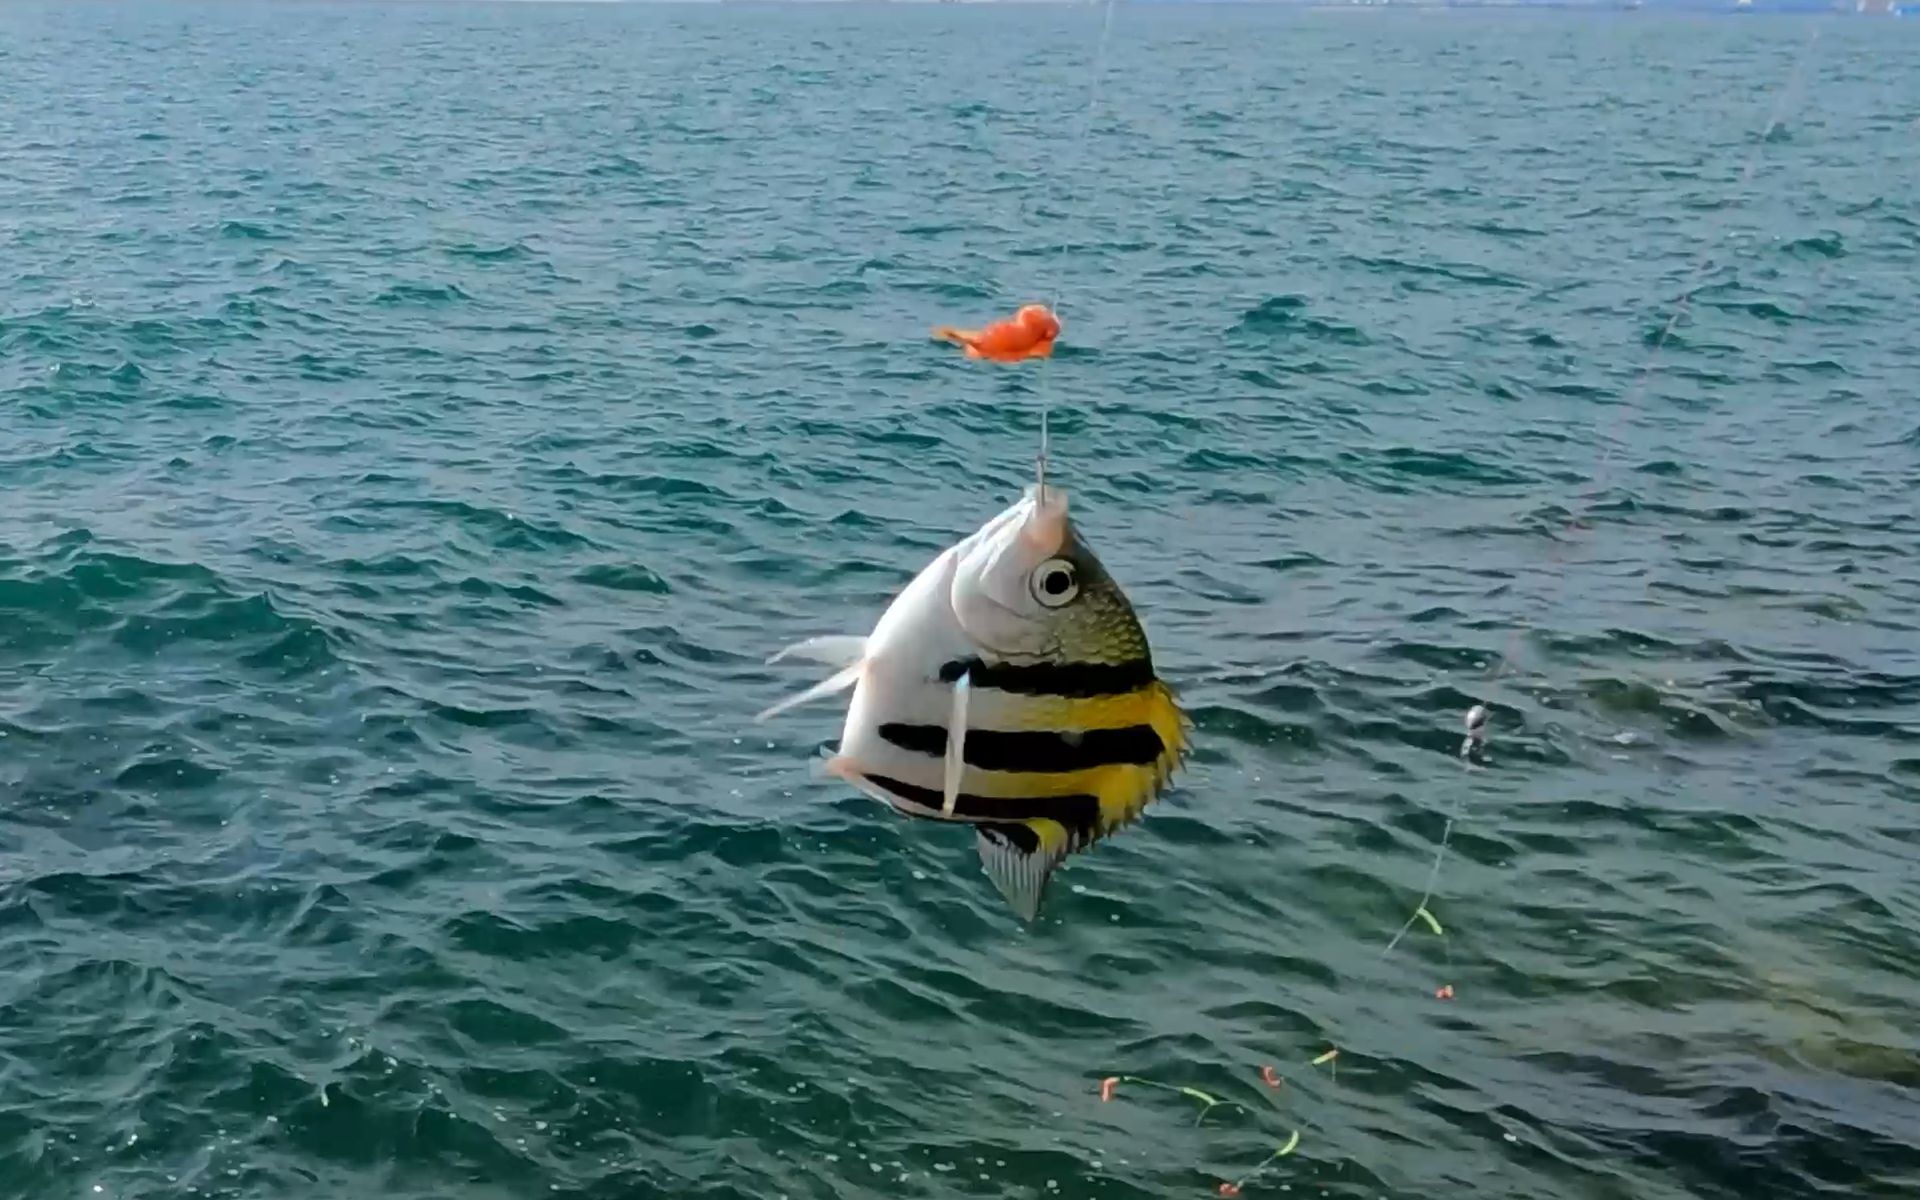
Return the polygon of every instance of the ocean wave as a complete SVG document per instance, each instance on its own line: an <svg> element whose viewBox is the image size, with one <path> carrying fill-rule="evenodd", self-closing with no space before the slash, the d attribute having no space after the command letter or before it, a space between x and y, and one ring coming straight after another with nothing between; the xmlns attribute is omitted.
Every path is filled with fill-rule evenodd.
<svg viewBox="0 0 1920 1200"><path fill-rule="evenodd" d="M1822 120L1761 151L1742 190L1753 88L1789 66L1758 25L1705 22L1649 66L1640 23L1455 22L1165 6L1118 20L1098 105L1085 107L1096 13L609 7L398 9L367 39L318 7L187 23L141 6L8 25L15 141L0 203L25 214L0 257L0 939L11 1098L0 1104L0 1178L30 1196L855 1196L1211 1196L1301 1134L1244 1196L1584 1195L1803 1196L1907 1181L1915 972L1912 800L1920 796L1909 364L1915 189L1876 91L1808 77ZM1057 875L1039 922L1013 920L963 828L902 819L819 768L843 735L844 696L756 724L753 713L828 673L765 658L793 639L867 628L918 568L1029 485L1043 406L1052 479L1134 606L1193 724L1193 753L1166 796ZM932 324L989 320L1028 298L1057 299L1069 334L1047 364L972 363L926 339ZM1827 28L1851 81L1898 81L1900 45L1858 21ZM251 65L151 105L130 76L210 61ZM1671 339L1660 335L1703 252L1713 263ZM1464 714L1491 709L1485 753L1461 758Z"/></svg>
<svg viewBox="0 0 1920 1200"><path fill-rule="evenodd" d="M456 284L402 283L391 285L382 290L374 299L374 303L385 306L397 306L420 305L435 306L452 302L470 300L471 296Z"/></svg>
<svg viewBox="0 0 1920 1200"><path fill-rule="evenodd" d="M1343 322L1306 315L1308 303L1303 297L1289 295L1270 298L1242 314L1236 330L1245 333L1272 336L1298 334L1312 340L1321 340L1354 347L1370 345L1370 339L1357 327Z"/></svg>

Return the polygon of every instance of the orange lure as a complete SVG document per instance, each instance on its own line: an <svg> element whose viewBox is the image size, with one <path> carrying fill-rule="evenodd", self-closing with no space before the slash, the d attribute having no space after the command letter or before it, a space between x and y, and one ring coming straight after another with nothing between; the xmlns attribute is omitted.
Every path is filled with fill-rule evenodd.
<svg viewBox="0 0 1920 1200"><path fill-rule="evenodd" d="M949 326L935 327L933 337L965 347L966 357L1001 362L1016 362L1031 358L1049 357L1061 328L1060 322L1045 305L1031 304L1021 308L1013 317L976 330L964 330Z"/></svg>

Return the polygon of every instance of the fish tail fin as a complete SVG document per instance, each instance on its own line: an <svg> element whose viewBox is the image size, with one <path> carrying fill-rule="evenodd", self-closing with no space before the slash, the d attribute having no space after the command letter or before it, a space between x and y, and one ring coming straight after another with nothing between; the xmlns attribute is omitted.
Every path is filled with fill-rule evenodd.
<svg viewBox="0 0 1920 1200"><path fill-rule="evenodd" d="M1181 710L1171 689L1159 680L1123 700L1123 710L1131 720L1152 730L1152 736L1159 742L1159 752L1154 758L1105 768L1088 789L1097 795L1100 807L1099 829L1092 835L1096 841L1138 820L1148 806L1160 797L1187 756L1191 745L1191 721Z"/></svg>
<svg viewBox="0 0 1920 1200"><path fill-rule="evenodd" d="M1150 722L1161 738L1165 748L1163 754L1152 764L1151 793L1140 806L1142 810L1165 790L1186 761L1192 749L1193 719L1181 707L1173 690L1163 682L1156 681L1150 704Z"/></svg>
<svg viewBox="0 0 1920 1200"><path fill-rule="evenodd" d="M1064 825L1052 819L1038 818L1018 822L978 824L977 845L984 870L1018 916L1029 923L1036 918L1048 884L1057 866L1074 850L1074 840Z"/></svg>
<svg viewBox="0 0 1920 1200"><path fill-rule="evenodd" d="M813 700L837 693L857 683L864 666L864 660L849 665L827 679L783 700L756 714L756 722L764 721L778 714Z"/></svg>

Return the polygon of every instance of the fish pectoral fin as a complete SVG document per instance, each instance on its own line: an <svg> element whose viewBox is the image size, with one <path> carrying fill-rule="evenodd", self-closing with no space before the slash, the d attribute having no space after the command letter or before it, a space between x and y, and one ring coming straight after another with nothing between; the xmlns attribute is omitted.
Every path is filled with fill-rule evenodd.
<svg viewBox="0 0 1920 1200"><path fill-rule="evenodd" d="M859 663L866 654L867 637L857 635L821 635L791 644L778 651L766 660L769 665L791 658L837 667L847 667Z"/></svg>
<svg viewBox="0 0 1920 1200"><path fill-rule="evenodd" d="M970 682L970 673L962 673L953 685L952 706L945 754L943 792L941 814L943 818L951 818L955 810L965 767L964 751L967 728L967 712Z"/></svg>
<svg viewBox="0 0 1920 1200"><path fill-rule="evenodd" d="M789 709L819 698L833 694L852 686L858 681L865 662L856 662L825 680L758 713L755 718L756 722L765 720Z"/></svg>
<svg viewBox="0 0 1920 1200"><path fill-rule="evenodd" d="M1033 819L1020 822L976 825L978 849L984 870L1013 909L1025 922L1034 920L1053 872L1073 848L1064 825L1049 819Z"/></svg>

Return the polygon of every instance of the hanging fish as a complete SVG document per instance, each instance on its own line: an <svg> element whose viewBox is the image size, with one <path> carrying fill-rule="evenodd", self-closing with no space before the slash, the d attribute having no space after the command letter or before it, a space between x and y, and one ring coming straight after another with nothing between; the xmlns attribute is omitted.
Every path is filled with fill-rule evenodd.
<svg viewBox="0 0 1920 1200"><path fill-rule="evenodd" d="M1036 484L1016 503L934 559L897 596L867 636L822 636L788 647L770 659L802 658L842 668L830 678L761 712L759 719L852 687L841 743L825 769L907 817L972 823L983 867L1013 909L1026 921L1035 918L1051 874L1065 858L1134 821L1166 786L1187 749L1187 722L1168 687L1155 673L1147 638L1128 600L1075 530L1060 490Z"/></svg>
<svg viewBox="0 0 1920 1200"><path fill-rule="evenodd" d="M1061 323L1046 305L1030 304L1019 309L1014 316L977 330L964 330L949 326L937 326L932 332L933 338L952 342L965 348L967 357L1003 362L1014 362L1036 357L1049 357L1061 329Z"/></svg>

